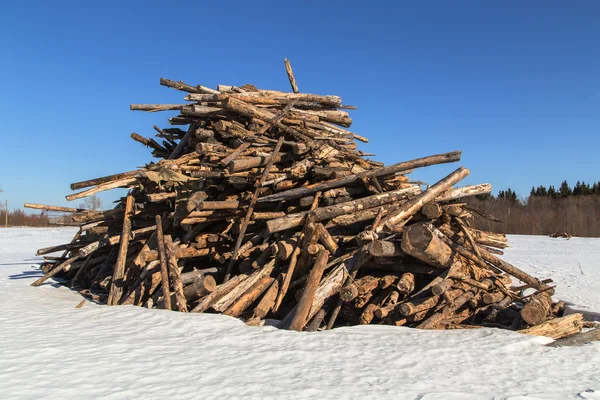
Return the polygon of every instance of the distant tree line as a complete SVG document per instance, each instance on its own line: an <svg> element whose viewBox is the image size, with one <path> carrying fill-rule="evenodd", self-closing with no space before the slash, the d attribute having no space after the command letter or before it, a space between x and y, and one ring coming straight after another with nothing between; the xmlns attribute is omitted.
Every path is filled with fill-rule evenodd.
<svg viewBox="0 0 600 400"><path fill-rule="evenodd" d="M38 214L32 213L28 213L20 209L16 209L12 211L8 211L8 226L19 226L42 227L46 227L50 225L47 213L43 212ZM4 209L4 207L0 207L0 227L4 227L6 222L6 216L7 210Z"/></svg>
<svg viewBox="0 0 600 400"><path fill-rule="evenodd" d="M532 188L530 192L530 196L558 198L559 197L579 196L600 195L600 182L595 182L591 185L584 182L577 181L577 182L572 188L568 185L567 181L563 181L557 190L552 184L547 188L542 185Z"/></svg>
<svg viewBox="0 0 600 400"><path fill-rule="evenodd" d="M572 187L564 180L557 189L552 185L547 188L542 185L532 188L528 198L520 198L515 191L509 188L498 192L497 196L489 195L482 195L466 200L468 204L478 209L489 213L499 218L502 222L496 222L479 218L474 220L475 227L504 233L523 234L548 235L557 232L567 232L574 236L595 237L600 237L600 183L589 184L579 181Z"/></svg>

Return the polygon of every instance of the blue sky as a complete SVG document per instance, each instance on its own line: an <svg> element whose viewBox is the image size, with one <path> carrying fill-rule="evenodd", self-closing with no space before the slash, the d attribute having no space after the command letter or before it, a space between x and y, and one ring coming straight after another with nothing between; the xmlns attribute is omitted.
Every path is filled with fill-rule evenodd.
<svg viewBox="0 0 600 400"><path fill-rule="evenodd" d="M158 85L159 76L204 85L252 83L262 88L289 90L282 59L291 59L301 92L341 95L345 104L357 105L352 130L370 138L372 142L361 147L387 164L462 148L462 164L473 171L465 183L491 182L496 191L510 187L525 196L532 185L600 180L599 134L600 122L600 1L540 1L306 2L203 2L106 1L100 2L37 1L0 3L0 139L0 185L4 190L0 197L16 207L27 201L68 206L65 197L72 182L130 170L152 160L148 150L128 138L131 132L152 136L152 125L166 126L167 113L129 112L129 103L182 103L182 93ZM434 184L459 164L416 170L412 177ZM102 197L106 206L121 193L109 192Z"/></svg>

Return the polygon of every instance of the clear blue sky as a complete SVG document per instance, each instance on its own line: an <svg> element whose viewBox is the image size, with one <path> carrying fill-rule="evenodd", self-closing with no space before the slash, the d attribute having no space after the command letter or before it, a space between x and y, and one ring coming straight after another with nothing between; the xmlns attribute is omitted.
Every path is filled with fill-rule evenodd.
<svg viewBox="0 0 600 400"><path fill-rule="evenodd" d="M152 125L166 126L167 113L129 112L129 103L181 103L183 93L159 86L159 76L204 85L253 83L262 88L289 90L282 59L291 59L301 91L341 95L345 103L355 105L353 130L372 139L363 149L376 153L379 160L389 163L457 149L464 150L462 164L473 171L465 183L491 182L496 191L509 187L526 196L531 185L600 180L600 1L444 1L346 2L187 1L169 2L137 1L54 1L2 2L0 6L0 116L0 184L4 191L0 197L19 207L24 201L63 205L71 182L129 170L152 160L147 149L129 139L130 132L153 135ZM459 165L448 165L415 171L413 177L433 183ZM120 193L110 192L102 197L106 205Z"/></svg>

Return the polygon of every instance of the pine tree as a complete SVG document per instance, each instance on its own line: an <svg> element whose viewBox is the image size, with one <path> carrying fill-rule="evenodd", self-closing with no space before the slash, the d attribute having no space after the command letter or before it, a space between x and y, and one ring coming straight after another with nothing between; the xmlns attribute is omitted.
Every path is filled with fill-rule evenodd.
<svg viewBox="0 0 600 400"><path fill-rule="evenodd" d="M578 196L583 194L582 192L581 181L580 183L579 179L573 188L572 194L575 196Z"/></svg>
<svg viewBox="0 0 600 400"><path fill-rule="evenodd" d="M538 196L539 194L538 190L537 192L535 188L536 187L532 187L530 192L530 196Z"/></svg>
<svg viewBox="0 0 600 400"><path fill-rule="evenodd" d="M548 189L548 196L553 197L551 198L556 198L558 194L557 193L557 192L553 185L550 185Z"/></svg>
<svg viewBox="0 0 600 400"><path fill-rule="evenodd" d="M561 183L559 190L559 192L561 197L567 197L572 195L573 193L566 180Z"/></svg>

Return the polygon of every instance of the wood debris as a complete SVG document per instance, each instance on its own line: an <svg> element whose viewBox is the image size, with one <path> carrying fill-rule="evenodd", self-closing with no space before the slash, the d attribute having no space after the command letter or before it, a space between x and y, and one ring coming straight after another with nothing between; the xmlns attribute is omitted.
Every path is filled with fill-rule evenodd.
<svg viewBox="0 0 600 400"><path fill-rule="evenodd" d="M62 257L47 257L42 267L45 275L32 284L37 286L56 275L91 301L113 305L127 304L187 312L217 312L240 318L250 325L261 325L265 319L277 319L281 328L313 331L358 324L385 324L430 329L488 326L546 334L556 338L581 331L582 323L570 323L569 328L547 322L562 316L564 305L552 301L553 287L497 257L507 245L506 235L472 229L468 221L483 216L464 205L462 198L491 192L490 184L454 187L470 173L462 166L425 189L406 176L414 169L461 160L461 151L428 156L385 166L366 157L355 142L368 140L348 129L352 122L348 112L356 107L343 105L340 96L300 93L288 60L285 67L294 92L257 89L254 85L235 86L221 85L214 89L161 78L160 84L184 92L184 104L132 104L131 110L179 112L168 120L170 128L155 127L154 139L134 133L132 139L150 148L157 161L135 170L71 184L71 189L80 191L67 197L70 201L115 188L129 188L129 194L112 210L97 212L65 207L29 206L71 213L72 220L82 225L72 242L38 250L39 256L63 250Z"/></svg>

